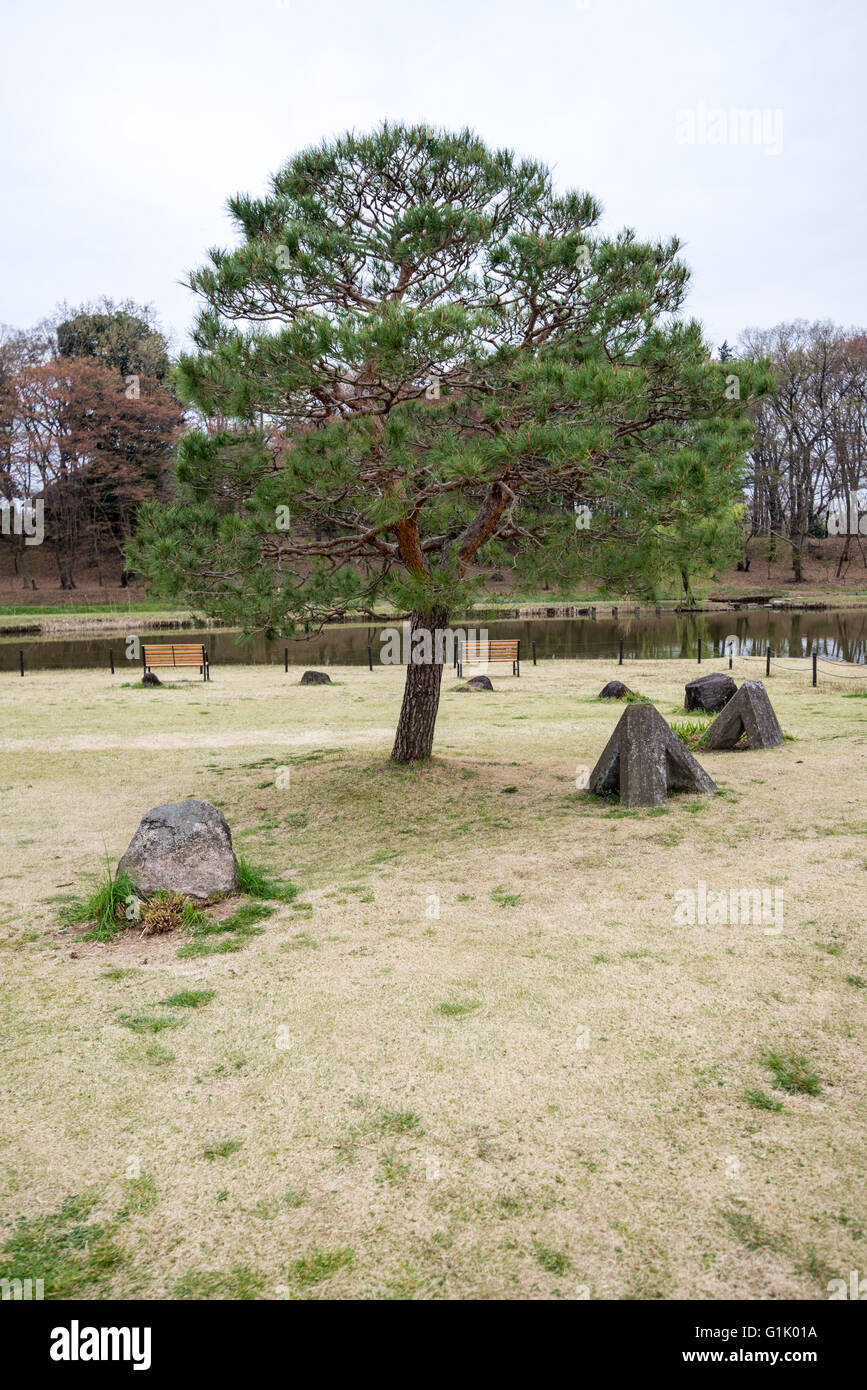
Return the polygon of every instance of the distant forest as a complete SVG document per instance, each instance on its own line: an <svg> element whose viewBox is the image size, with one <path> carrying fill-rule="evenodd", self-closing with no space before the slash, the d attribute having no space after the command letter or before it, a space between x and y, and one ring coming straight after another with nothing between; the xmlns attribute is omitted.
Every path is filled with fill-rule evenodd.
<svg viewBox="0 0 867 1390"><path fill-rule="evenodd" d="M0 581L7 590L26 592L126 587L130 581L124 554L141 502L171 496L173 447L189 419L173 390L170 346L148 307L106 300L59 313L30 330L0 329ZM774 392L749 408L755 432L743 494L743 545L737 569L761 582L764 577L802 582L809 560L822 559L826 578L844 582L851 567L867 574L867 333L823 322L795 322L742 333L736 350L723 343L718 358L729 365L735 391L739 359L768 358L777 383ZM28 545L15 511L39 500L44 506L44 544Z"/></svg>

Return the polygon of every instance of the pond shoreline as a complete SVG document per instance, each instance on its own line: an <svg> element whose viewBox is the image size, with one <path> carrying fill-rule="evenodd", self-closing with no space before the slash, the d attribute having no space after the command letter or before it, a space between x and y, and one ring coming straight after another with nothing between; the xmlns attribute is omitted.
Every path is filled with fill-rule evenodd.
<svg viewBox="0 0 867 1390"><path fill-rule="evenodd" d="M864 602L841 602L830 599L797 602L786 599L755 599L746 596L727 600L711 600L688 606L667 599L658 604L616 601L566 603L481 606L452 620L455 626L469 626L484 622L511 621L533 619L586 617L604 619L674 615L686 616L751 611L810 613L850 610L867 606ZM213 620L190 617L154 617L147 613L131 612L125 615L116 613L47 616L39 622L5 622L0 614L0 638L23 636L34 637L106 635L110 636L139 632L198 630L239 631ZM408 615L376 612L324 621L321 628L335 627L400 624Z"/></svg>

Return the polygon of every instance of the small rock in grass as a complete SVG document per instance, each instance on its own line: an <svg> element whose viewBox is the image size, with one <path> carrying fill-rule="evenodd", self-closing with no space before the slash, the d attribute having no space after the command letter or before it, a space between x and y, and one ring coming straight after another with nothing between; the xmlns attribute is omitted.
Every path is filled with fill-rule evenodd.
<svg viewBox="0 0 867 1390"><path fill-rule="evenodd" d="M723 708L737 692L737 685L731 677L723 673L712 673L687 683L685 689L685 711L700 709L708 712L715 713Z"/></svg>
<svg viewBox="0 0 867 1390"><path fill-rule="evenodd" d="M632 696L634 692L619 680L614 680L607 683L600 692L597 698L609 700L624 699Z"/></svg>

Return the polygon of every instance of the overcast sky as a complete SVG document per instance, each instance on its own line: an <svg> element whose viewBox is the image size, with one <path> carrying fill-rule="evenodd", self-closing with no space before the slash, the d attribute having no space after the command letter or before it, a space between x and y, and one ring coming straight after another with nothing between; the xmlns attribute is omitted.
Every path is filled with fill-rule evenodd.
<svg viewBox="0 0 867 1390"><path fill-rule="evenodd" d="M559 185L588 189L603 203L605 231L629 224L643 237L679 235L694 275L688 305L715 345L745 328L803 316L865 326L865 0L534 0L427 0L414 6L406 0L148 0L148 4L98 0L35 0L12 8L5 0L2 55L2 321L24 327L49 314L62 299L73 304L105 295L153 304L178 347L194 318L196 301L179 281L213 246L232 242L224 201L233 191L263 192L269 175L298 149L351 127L366 131L384 118L474 128L485 140L549 162ZM740 112L762 113L745 130Z"/></svg>

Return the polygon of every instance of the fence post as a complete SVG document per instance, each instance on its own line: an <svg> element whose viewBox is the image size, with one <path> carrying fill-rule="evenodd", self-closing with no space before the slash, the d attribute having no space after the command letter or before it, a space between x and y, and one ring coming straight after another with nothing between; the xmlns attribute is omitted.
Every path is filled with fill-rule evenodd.
<svg viewBox="0 0 867 1390"><path fill-rule="evenodd" d="M114 662L113 649L109 648L110 667L111 675L115 675L115 667Z"/></svg>
<svg viewBox="0 0 867 1390"><path fill-rule="evenodd" d="M817 687L817 653L813 651L812 658L812 683L813 687Z"/></svg>
<svg viewBox="0 0 867 1390"><path fill-rule="evenodd" d="M621 637L619 640L619 657L618 664L621 665L623 664L623 640Z"/></svg>
<svg viewBox="0 0 867 1390"><path fill-rule="evenodd" d="M768 647L766 657L766 677L770 675L770 671L771 653L769 645Z"/></svg>
<svg viewBox="0 0 867 1390"><path fill-rule="evenodd" d="M698 641L698 664L701 664L702 654L702 640L699 636Z"/></svg>
<svg viewBox="0 0 867 1390"><path fill-rule="evenodd" d="M288 675L288 646L284 650L284 672Z"/></svg>
<svg viewBox="0 0 867 1390"><path fill-rule="evenodd" d="M367 648L369 668L371 672L373 671L372 646L368 644Z"/></svg>
<svg viewBox="0 0 867 1390"><path fill-rule="evenodd" d="M532 642L532 654L533 666L537 665L536 643L534 639Z"/></svg>
<svg viewBox="0 0 867 1390"><path fill-rule="evenodd" d="M20 674L22 678L24 675L24 654L23 649L19 649L19 654Z"/></svg>

